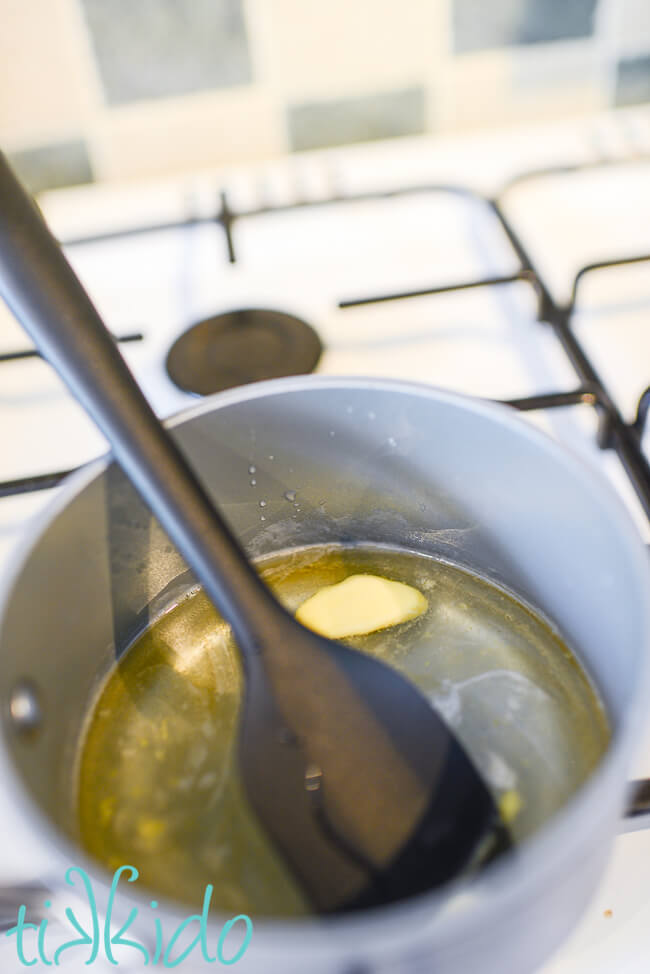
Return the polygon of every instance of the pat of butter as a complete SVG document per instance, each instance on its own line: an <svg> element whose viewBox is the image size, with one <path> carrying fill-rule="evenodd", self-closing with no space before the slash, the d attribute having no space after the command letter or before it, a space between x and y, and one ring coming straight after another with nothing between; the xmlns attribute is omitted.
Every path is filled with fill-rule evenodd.
<svg viewBox="0 0 650 974"><path fill-rule="evenodd" d="M514 789L510 789L501 795L498 804L500 814L502 819L506 824L510 824L517 816L521 810L523 804L522 799L518 791Z"/></svg>
<svg viewBox="0 0 650 974"><path fill-rule="evenodd" d="M296 612L296 619L307 627L328 638L336 639L365 634L399 624L415 618L425 612L428 606L427 599L416 589L404 583L369 574L359 574L350 576L341 582L321 589L303 603Z"/></svg>

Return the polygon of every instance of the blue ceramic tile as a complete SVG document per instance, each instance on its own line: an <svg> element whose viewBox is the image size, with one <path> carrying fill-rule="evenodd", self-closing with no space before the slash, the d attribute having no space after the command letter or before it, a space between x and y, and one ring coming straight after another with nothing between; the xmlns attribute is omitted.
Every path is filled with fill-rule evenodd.
<svg viewBox="0 0 650 974"><path fill-rule="evenodd" d="M85 142L79 140L40 146L9 154L9 161L30 192L34 194L49 189L92 182L93 175Z"/></svg>
<svg viewBox="0 0 650 974"><path fill-rule="evenodd" d="M540 43L588 36L593 33L594 14L598 0L453 0L453 27L454 49L458 52Z"/></svg>
<svg viewBox="0 0 650 974"><path fill-rule="evenodd" d="M423 133L426 127L425 108L425 93L423 88L415 87L404 90L374 94L369 96L300 103L288 107L288 128L291 150L296 151Z"/></svg>
<svg viewBox="0 0 650 974"><path fill-rule="evenodd" d="M623 60L618 63L616 84L615 101L616 105L626 105L650 102L650 54Z"/></svg>
<svg viewBox="0 0 650 974"><path fill-rule="evenodd" d="M251 79L249 52L241 0L82 0L107 101L114 105L145 99L171 96L246 83Z"/></svg>

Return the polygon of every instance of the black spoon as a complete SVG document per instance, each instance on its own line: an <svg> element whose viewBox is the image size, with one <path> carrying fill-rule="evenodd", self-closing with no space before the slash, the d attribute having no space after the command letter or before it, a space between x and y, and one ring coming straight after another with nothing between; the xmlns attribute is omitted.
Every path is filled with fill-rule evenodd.
<svg viewBox="0 0 650 974"><path fill-rule="evenodd" d="M146 401L99 316L38 211L0 153L0 290L13 312L109 440L115 456L233 630L244 663L245 689L239 736L239 758L244 785L256 813L319 912L327 913L390 902L443 883L469 864L491 838L492 850L509 844L492 797L462 747L418 690L386 665L304 629L278 603L247 560L246 555Z"/></svg>

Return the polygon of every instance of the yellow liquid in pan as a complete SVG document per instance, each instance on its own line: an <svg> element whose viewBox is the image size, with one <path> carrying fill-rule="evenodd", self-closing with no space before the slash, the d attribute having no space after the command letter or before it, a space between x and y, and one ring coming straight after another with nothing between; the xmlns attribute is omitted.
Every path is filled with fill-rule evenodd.
<svg viewBox="0 0 650 974"><path fill-rule="evenodd" d="M91 713L79 763L79 826L82 845L111 871L125 863L137 866L143 884L153 892L200 908L206 884L214 885L213 906L231 915L297 915L308 911L302 896L249 810L238 779L235 748L242 675L237 651L226 625L199 589L169 610L129 648L110 675ZM429 601L428 612L413 621L346 642L394 665L422 689L459 736L496 796L518 810L511 827L515 840L525 839L567 800L598 762L609 740L608 722L601 700L573 655L546 623L502 589L454 565L397 549L323 546L296 550L259 561L261 573L291 611L321 587L339 582L351 574L370 572L418 587Z"/></svg>

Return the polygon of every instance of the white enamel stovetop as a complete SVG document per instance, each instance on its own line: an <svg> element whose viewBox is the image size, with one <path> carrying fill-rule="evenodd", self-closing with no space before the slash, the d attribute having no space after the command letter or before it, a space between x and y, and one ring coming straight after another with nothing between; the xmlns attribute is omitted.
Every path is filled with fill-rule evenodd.
<svg viewBox="0 0 650 974"><path fill-rule="evenodd" d="M511 250L484 205L451 196L421 194L399 201L308 209L243 221L234 229L239 263L228 264L222 235L211 226L75 247L69 256L115 334L141 329L146 339L122 350L158 412L167 416L193 401L173 387L161 369L172 337L201 317L240 306L268 306L300 315L316 327L327 346L319 370L331 374L373 374L415 379L475 394L503 399L576 387L577 381L548 327L535 321L532 294L526 284L374 305L346 311L336 308L340 299L511 273L515 266ZM225 184L235 209L307 198L442 182L462 183L492 194L513 174L542 166L607 158L626 160L620 165L523 185L509 196L509 210L555 296L567 297L574 271L593 260L650 252L650 109L638 110L501 133L442 140L416 139L317 154L223 174L203 173L157 185L65 191L43 199L44 211L61 238L150 221L158 222L211 206ZM638 831L617 837L608 871L575 933L543 970L543 974L639 974L650 968L650 832ZM34 359L0 365L0 481L75 466L104 451L103 441L45 364ZM632 415L641 391L650 384L650 264L598 274L586 289L576 327L627 417ZM648 543L650 527L614 458L593 446L593 418L588 406L530 417L600 467L601 474L614 479ZM48 861L36 850L0 790L0 834L12 838L0 844L0 886L48 874ZM53 491L0 500L0 572L11 563L13 549ZM18 327L0 307L0 353L29 346ZM650 731L640 745L634 776L650 775Z"/></svg>

